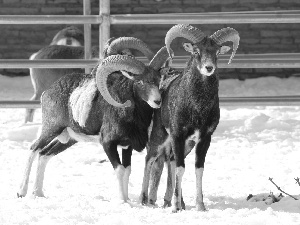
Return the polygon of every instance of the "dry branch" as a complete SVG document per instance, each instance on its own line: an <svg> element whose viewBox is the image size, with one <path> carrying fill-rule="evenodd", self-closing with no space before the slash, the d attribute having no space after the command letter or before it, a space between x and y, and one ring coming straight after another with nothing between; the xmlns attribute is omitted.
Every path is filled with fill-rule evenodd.
<svg viewBox="0 0 300 225"><path fill-rule="evenodd" d="M295 179L297 184L300 186L300 178L298 176L297 178L293 178Z"/></svg>
<svg viewBox="0 0 300 225"><path fill-rule="evenodd" d="M268 177L270 178L269 179L276 187L279 191L287 195L296 200L299 200L297 198L285 192L277 185L273 182L273 178Z"/></svg>

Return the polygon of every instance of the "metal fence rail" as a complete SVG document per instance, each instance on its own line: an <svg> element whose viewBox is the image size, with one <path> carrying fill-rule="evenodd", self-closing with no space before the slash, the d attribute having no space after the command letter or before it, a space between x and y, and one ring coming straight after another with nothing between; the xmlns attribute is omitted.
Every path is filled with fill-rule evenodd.
<svg viewBox="0 0 300 225"><path fill-rule="evenodd" d="M180 23L201 24L235 24L258 23L300 23L300 15L298 10L292 10L290 11L280 11L238 12L203 13L178 13L156 14L127 14L109 15L109 13L103 13L99 15L0 15L0 24L101 24L104 20L103 16L108 15L109 24L121 24L125 25L132 24L176 24ZM100 4L105 5L105 0ZM99 8L104 10L106 7Z"/></svg>
<svg viewBox="0 0 300 225"><path fill-rule="evenodd" d="M0 24L8 24L12 25L13 24L44 24L97 24L102 23L102 18L96 15L0 15Z"/></svg>
<svg viewBox="0 0 300 225"><path fill-rule="evenodd" d="M80 59L64 60L56 59L58 60L50 59L32 60L22 59L17 60L11 59L6 59L4 60L0 60L0 68L29 68L27 67L34 68L84 68L86 67L91 68L95 66L99 61L100 60L93 60L95 59L90 60Z"/></svg>
<svg viewBox="0 0 300 225"><path fill-rule="evenodd" d="M232 12L232 13L205 14L203 13L196 14L192 13L180 14L136 14L114 15L110 16L110 23L113 24L181 24L179 23L188 24L234 24L257 23L300 23L300 13L290 13L275 11L276 12L263 13L249 12L244 14Z"/></svg>
<svg viewBox="0 0 300 225"><path fill-rule="evenodd" d="M300 68L300 54L288 54L264 55L258 54L250 56L251 55L239 55L237 54L231 64L228 64L229 56L220 56L218 63L218 68ZM95 66L100 60L95 59L87 60L82 59L64 60L29 60L21 59L17 60L13 59L5 59L0 61L0 68L60 68L91 68ZM187 62L188 56L175 56L171 67L178 68L183 68ZM149 62L147 58L143 57L136 57L140 60L145 63Z"/></svg>
<svg viewBox="0 0 300 225"><path fill-rule="evenodd" d="M220 97L220 106L274 106L299 106L300 108L300 96L258 96L256 97ZM2 108L40 108L40 101L34 101L24 100L26 101L18 100L15 100L11 101L0 101L0 104Z"/></svg>
<svg viewBox="0 0 300 225"><path fill-rule="evenodd" d="M132 14L110 15L110 0L99 0L100 9L99 10L99 15L90 15L91 7L90 0L84 0L84 15L0 15L0 24L85 24L85 59L79 60L42 60L4 59L0 60L0 68L86 68L86 71L95 66L100 60L91 59L91 24L99 24L99 59L103 58L101 54L104 48L104 45L110 36L110 26L116 24L175 24L179 23L202 24L235 24L258 23L300 23L300 10L264 11L250 12L252 11L234 12L189 13L151 14ZM300 53L283 53L279 54L276 53L272 54L258 54L236 55L232 63L228 66L227 62L230 56L221 56L218 64L220 68L300 68ZM256 97L221 98L221 105L253 105L300 105L300 96L286 96L284 97ZM30 101L0 101L0 107L11 108L24 108L39 107L39 103ZM184 66L188 57L180 56L174 58L172 66L176 68L180 68ZM147 62L146 58L141 57L140 60Z"/></svg>

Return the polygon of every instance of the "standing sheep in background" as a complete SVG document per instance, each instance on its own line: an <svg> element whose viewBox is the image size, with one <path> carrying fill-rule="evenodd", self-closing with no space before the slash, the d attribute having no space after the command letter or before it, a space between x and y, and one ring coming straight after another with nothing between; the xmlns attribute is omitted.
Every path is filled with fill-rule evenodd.
<svg viewBox="0 0 300 225"><path fill-rule="evenodd" d="M171 50L170 46L172 41L179 36L188 39L192 43L183 43L184 49L192 54L183 72L176 72L177 74L164 81L162 88L162 104L161 109L155 111L152 131L147 149L147 153L142 192L140 197L143 204L149 203L154 204L156 200L156 194L158 185L163 167L163 161L168 161L171 157L171 166L168 167L173 173L168 172L168 185L165 197L165 202L164 206L171 206L171 197L173 194L173 213L182 209L182 192L181 185L182 179L185 169L185 158L194 147L196 154L195 164L196 182L196 209L203 212L205 208L203 201L202 186L202 178L203 174L205 157L211 141L211 137L219 122L220 115L218 91L219 83L219 76L217 72L217 58L219 54L223 54L230 50L230 47L220 45L223 43L229 41L233 42L233 50L229 64L234 56L239 44L239 35L237 31L232 28L225 28L218 31L209 37L195 27L188 25L176 25L169 30L166 35L165 42L169 54ZM152 184L148 202L148 188L150 176L150 170L152 174L151 179Z"/></svg>
<svg viewBox="0 0 300 225"><path fill-rule="evenodd" d="M84 35L82 31L76 27L70 26L59 31L54 37L52 41L49 46L43 48L39 51L35 53L30 56L30 60L49 59L80 59L84 58L84 48L79 46L84 46ZM52 68L30 68L30 74L31 80L34 90L34 94L30 100L40 100L42 93L46 90L57 80L63 76L70 73L75 72L82 72L82 69L70 68L64 68L60 69ZM34 121L33 120L35 109L26 109L25 118L25 123ZM97 56L95 51L93 56ZM73 48L67 46L73 46Z"/></svg>
<svg viewBox="0 0 300 225"><path fill-rule="evenodd" d="M132 150L142 151L145 147L148 140L148 128L152 119L153 109L161 106L161 96L158 87L160 79L160 68L169 56L165 46L154 56L148 67L131 56L123 55L112 55L103 60L99 65L96 74L70 74L63 77L56 82L47 90L43 94L41 99L42 105L42 127L41 134L31 147L31 152L27 162L22 183L17 197L24 197L27 193L29 177L33 161L39 154L36 177L33 190L33 196L44 196L43 189L44 174L47 162L55 155L65 150L79 141L93 141L101 144L109 159L116 173L120 198L125 203L128 199L128 184L131 171L131 160ZM122 146L122 164L117 150L117 146ZM154 54L148 49L141 51L153 56ZM138 42L134 46L141 46ZM124 104L118 103L127 100ZM125 43L122 48L127 48Z"/></svg>

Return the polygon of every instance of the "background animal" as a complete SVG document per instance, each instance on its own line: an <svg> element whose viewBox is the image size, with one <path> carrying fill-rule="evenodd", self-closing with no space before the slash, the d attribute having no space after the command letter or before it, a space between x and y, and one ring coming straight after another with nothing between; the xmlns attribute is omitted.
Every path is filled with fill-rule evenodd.
<svg viewBox="0 0 300 225"><path fill-rule="evenodd" d="M43 48L39 51L35 53L30 56L30 60L43 59L80 59L84 58L84 51L83 47L78 47L84 45L84 35L81 30L74 26L70 26L63 29L58 32L54 37L52 41L49 46ZM30 68L30 76L34 91L34 94L30 100L39 100L43 92L47 89L57 80L61 77L69 73L76 72L82 72L82 69L72 68ZM28 108L25 113L25 123L32 122L35 110ZM93 55L96 56L97 52L93 50ZM75 46L73 47L66 47L68 46Z"/></svg>

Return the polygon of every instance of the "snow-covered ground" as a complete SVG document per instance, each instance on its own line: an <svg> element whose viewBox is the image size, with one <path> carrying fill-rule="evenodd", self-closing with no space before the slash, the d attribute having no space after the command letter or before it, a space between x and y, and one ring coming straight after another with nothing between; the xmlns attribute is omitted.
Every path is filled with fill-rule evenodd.
<svg viewBox="0 0 300 225"><path fill-rule="evenodd" d="M21 180L31 141L35 138L41 119L41 111L36 112L34 124L23 125L25 109L0 109L0 176L1 180L0 189L0 224L31 224L78 224L82 225L91 224L208 224L275 225L279 224L290 225L300 225L300 202L285 196L281 201L268 206L263 202L246 202L247 195L273 192L277 195L280 191L268 180L269 176L286 192L300 198L300 188L293 179L300 176L300 107L222 107L220 124L213 136L212 143L206 159L204 178L204 201L208 210L204 212L195 212L194 201L195 186L194 163L194 152L186 158L186 170L183 180L183 195L188 209L176 214L172 214L170 209L161 209L166 182L166 173L163 174L158 196L157 207L141 206L138 201L142 183L145 152L133 154L132 164L132 171L129 187L129 196L132 201L128 204L120 204L116 201L117 197L116 183L112 167L109 162L98 163L107 158L101 146L94 144L79 143L68 150L51 159L47 167L44 186L46 198L38 198L34 199L28 196L19 200L16 194ZM282 79L270 77L243 81L231 80L221 80L220 85L220 96L285 95L300 94L300 78L293 77L286 79ZM29 77L11 78L0 76L0 100L14 100L28 99L33 95ZM35 168L33 168L29 185L29 190L32 186Z"/></svg>

